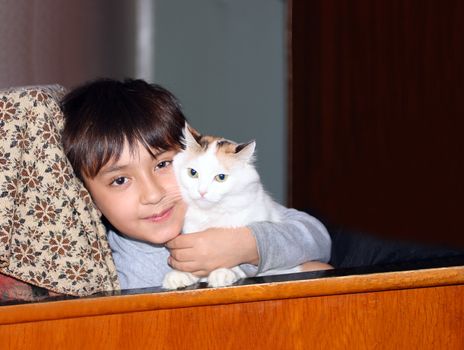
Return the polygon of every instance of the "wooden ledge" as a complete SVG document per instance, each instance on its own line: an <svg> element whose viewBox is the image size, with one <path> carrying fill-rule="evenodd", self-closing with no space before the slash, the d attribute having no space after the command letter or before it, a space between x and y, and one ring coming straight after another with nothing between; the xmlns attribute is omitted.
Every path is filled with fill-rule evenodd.
<svg viewBox="0 0 464 350"><path fill-rule="evenodd" d="M324 296L428 287L464 284L464 266L450 266L415 270L369 273L353 275L336 276L336 269L332 275L328 272L293 274L292 279L299 277L303 279L274 282L268 277L261 279L265 281L250 285L255 279L250 279L245 284L223 288L205 288L167 292L141 292L136 294L132 291L110 293L110 294L84 298L62 299L57 298L37 303L0 306L0 325L49 320L129 313L210 305L218 305L295 298ZM326 277L313 277L319 274Z"/></svg>

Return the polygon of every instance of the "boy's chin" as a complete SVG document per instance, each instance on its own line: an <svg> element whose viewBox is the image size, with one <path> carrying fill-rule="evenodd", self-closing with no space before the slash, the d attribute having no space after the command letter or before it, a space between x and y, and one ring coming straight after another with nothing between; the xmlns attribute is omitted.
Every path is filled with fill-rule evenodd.
<svg viewBox="0 0 464 350"><path fill-rule="evenodd" d="M173 233L168 233L156 234L152 237L148 237L147 241L150 243L155 244L162 245L173 239L179 235L181 231L177 232L173 231Z"/></svg>

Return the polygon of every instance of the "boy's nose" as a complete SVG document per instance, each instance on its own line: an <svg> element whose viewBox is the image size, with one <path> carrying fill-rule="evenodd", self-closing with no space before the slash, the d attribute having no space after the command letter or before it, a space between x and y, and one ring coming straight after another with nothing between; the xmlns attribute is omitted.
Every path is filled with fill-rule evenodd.
<svg viewBox="0 0 464 350"><path fill-rule="evenodd" d="M153 180L148 180L143 183L140 189L141 193L140 192L141 204L156 204L161 201L161 199L165 196L166 192L163 186L162 186Z"/></svg>

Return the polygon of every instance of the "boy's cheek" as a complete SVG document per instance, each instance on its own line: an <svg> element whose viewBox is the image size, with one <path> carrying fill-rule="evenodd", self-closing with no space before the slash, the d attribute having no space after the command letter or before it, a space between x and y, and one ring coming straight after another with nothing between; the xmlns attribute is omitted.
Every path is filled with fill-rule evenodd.
<svg viewBox="0 0 464 350"><path fill-rule="evenodd" d="M86 188L89 193L91 200L91 204L97 213L100 218L103 215L101 210L94 197L93 193L90 188L84 180L84 184Z"/></svg>
<svg viewBox="0 0 464 350"><path fill-rule="evenodd" d="M180 215L180 219L179 220L182 225L183 225L184 219L185 219L185 215L187 210L187 205L184 201L182 197L179 201Z"/></svg>

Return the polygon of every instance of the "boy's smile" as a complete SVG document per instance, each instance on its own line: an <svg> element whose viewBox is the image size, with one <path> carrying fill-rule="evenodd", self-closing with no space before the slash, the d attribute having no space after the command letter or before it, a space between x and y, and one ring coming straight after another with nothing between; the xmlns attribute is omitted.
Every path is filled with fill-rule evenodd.
<svg viewBox="0 0 464 350"><path fill-rule="evenodd" d="M145 218L146 220L154 222L161 222L168 219L173 211L173 208L168 208L170 209L165 210L159 214L155 214L151 216Z"/></svg>
<svg viewBox="0 0 464 350"><path fill-rule="evenodd" d="M181 231L186 210L186 206L182 200L176 181L172 165L172 159L177 152L171 151L156 153L155 159L139 142L131 153L127 143L125 143L123 151L118 161L111 161L100 170L96 177L92 179L84 177L84 181L98 208L110 223L121 233L132 238L156 244L163 244L178 235Z"/></svg>

